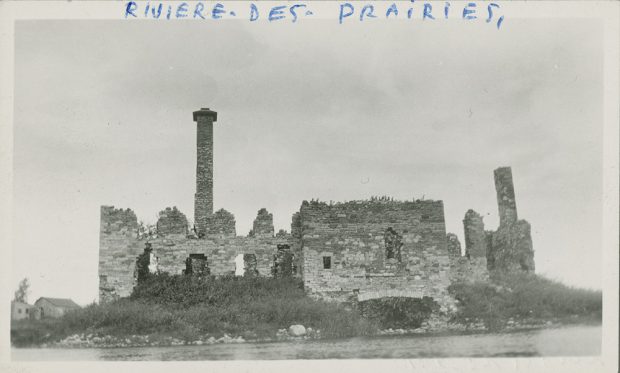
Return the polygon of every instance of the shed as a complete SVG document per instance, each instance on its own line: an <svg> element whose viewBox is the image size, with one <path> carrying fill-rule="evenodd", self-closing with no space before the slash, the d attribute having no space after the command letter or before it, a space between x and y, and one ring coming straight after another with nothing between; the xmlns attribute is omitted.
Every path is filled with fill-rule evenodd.
<svg viewBox="0 0 620 373"><path fill-rule="evenodd" d="M63 298L55 298L41 297L35 302L35 306L41 310L41 318L54 318L63 316L66 312L82 308L72 300Z"/></svg>

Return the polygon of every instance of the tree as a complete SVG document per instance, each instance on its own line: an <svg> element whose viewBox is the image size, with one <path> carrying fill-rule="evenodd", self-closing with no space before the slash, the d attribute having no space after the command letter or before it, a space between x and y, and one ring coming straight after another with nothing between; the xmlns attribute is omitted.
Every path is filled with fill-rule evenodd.
<svg viewBox="0 0 620 373"><path fill-rule="evenodd" d="M24 278L19 284L18 289L15 291L14 296L14 301L20 302L27 303L28 296L30 284L28 278Z"/></svg>

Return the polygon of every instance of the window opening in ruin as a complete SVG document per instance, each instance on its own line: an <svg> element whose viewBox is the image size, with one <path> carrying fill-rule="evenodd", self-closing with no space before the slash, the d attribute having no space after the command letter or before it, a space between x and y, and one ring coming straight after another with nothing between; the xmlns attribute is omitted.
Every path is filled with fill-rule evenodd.
<svg viewBox="0 0 620 373"><path fill-rule="evenodd" d="M323 268L326 269L331 269L331 256L323 256Z"/></svg>
<svg viewBox="0 0 620 373"><path fill-rule="evenodd" d="M202 276L211 274L207 262L207 258L205 254L190 254L186 261L186 268L184 272L187 275Z"/></svg>
<svg viewBox="0 0 620 373"><path fill-rule="evenodd" d="M244 265L244 276L258 276L257 263L256 255L254 254L245 254L243 255Z"/></svg>
<svg viewBox="0 0 620 373"><path fill-rule="evenodd" d="M386 259L395 259L401 262L401 248L403 245L402 240L402 236L397 233L392 227L388 227L384 234L384 238L386 254Z"/></svg>
<svg viewBox="0 0 620 373"><path fill-rule="evenodd" d="M235 275L238 276L243 276L244 272L244 255L242 254L238 254L235 258Z"/></svg>

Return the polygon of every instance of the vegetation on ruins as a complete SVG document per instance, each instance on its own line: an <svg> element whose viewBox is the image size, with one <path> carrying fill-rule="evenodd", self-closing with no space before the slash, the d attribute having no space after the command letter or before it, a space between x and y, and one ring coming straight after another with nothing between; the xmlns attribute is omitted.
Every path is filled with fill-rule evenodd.
<svg viewBox="0 0 620 373"><path fill-rule="evenodd" d="M151 254L152 250L150 243L147 243L147 246L144 252L140 255L138 257L136 261L135 273L134 277L137 279L138 283L142 283L152 276L149 269L150 259Z"/></svg>
<svg viewBox="0 0 620 373"><path fill-rule="evenodd" d="M432 298L428 297L418 298L396 297L385 297L387 298L370 299L359 303L359 309L361 314L365 317L378 323L381 328L389 328L416 329L421 327L424 321L428 320L432 313L438 311L440 307Z"/></svg>
<svg viewBox="0 0 620 373"><path fill-rule="evenodd" d="M500 330L510 323L518 323L531 321L552 320L563 322L601 322L602 314L602 292L591 290L573 288L535 274L522 272L508 273L493 272L492 277L492 282L454 283L448 289L459 303L458 312L452 317L452 321L461 324L471 324L477 322L482 322L488 330Z"/></svg>

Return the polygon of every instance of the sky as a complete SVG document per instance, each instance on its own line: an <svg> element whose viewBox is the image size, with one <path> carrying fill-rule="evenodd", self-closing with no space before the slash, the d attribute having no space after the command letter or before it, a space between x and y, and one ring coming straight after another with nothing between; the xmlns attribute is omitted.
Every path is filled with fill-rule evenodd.
<svg viewBox="0 0 620 373"><path fill-rule="evenodd" d="M483 215L486 229L496 229L498 222L493 170L501 166L512 166L519 217L531 222L537 273L579 287L601 289L603 73L602 26L590 20L510 19L500 31L482 23L424 24L401 21L341 26L331 21L272 24L236 22L17 21L15 31L14 163L12 277L14 288L24 276L31 280L31 302L41 296L68 297L83 305L97 299L98 285L97 269L100 205L133 209L144 223L155 223L159 211L174 205L192 219L195 187L196 129L191 112L205 106L218 112L214 142L214 209L225 208L236 216L238 235L247 235L258 210L265 206L274 216L275 228L290 230L291 217L303 200L346 201L386 195L403 200L422 198L444 200L447 231L456 233L464 245L462 219L470 207Z"/></svg>

